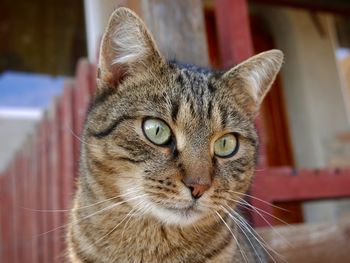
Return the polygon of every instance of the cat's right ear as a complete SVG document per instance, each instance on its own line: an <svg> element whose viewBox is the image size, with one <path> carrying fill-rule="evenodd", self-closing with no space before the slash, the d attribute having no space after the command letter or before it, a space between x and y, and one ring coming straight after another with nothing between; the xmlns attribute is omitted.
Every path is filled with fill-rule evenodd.
<svg viewBox="0 0 350 263"><path fill-rule="evenodd" d="M98 67L97 85L99 89L107 87L109 88L116 87L122 82L125 77L135 75L151 67L150 66L162 63L163 59L150 33L141 19L133 12L126 8L117 8L111 16L101 43Z"/></svg>

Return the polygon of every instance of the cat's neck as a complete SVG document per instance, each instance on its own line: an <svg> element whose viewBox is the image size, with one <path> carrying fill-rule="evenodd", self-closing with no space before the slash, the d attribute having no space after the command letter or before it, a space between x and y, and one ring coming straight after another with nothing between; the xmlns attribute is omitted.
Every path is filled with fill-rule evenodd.
<svg viewBox="0 0 350 263"><path fill-rule="evenodd" d="M80 246L84 253L91 253L93 248L102 251L110 258L117 259L121 262L128 257L138 255L142 255L143 262L155 262L151 255L156 255L157 262L171 262L172 257L183 257L185 261L187 257L193 257L193 253L206 256L210 255L214 258L218 255L222 256L222 253L231 255L235 247L232 237L231 231L235 231L232 222L223 215L223 218L231 229L229 232L225 225L213 216L208 218L200 219L196 224L185 226L165 224L153 216L133 213L129 205L124 203L113 208L102 210L109 205L91 207L85 211L79 210L79 207L87 207L84 201L80 203L78 198L75 207L76 207L75 220L80 223L71 227L70 235L79 235ZM191 251L184 252L183 247L191 247ZM78 229L89 229L89 231L82 231ZM160 257L164 257L164 261L159 261ZM89 236L81 236L88 232ZM224 252L225 249L231 252ZM93 253L89 256L94 257Z"/></svg>

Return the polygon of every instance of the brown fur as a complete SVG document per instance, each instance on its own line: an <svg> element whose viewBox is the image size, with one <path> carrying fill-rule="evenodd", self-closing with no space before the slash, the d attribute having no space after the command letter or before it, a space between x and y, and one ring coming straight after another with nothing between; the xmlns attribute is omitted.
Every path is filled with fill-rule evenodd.
<svg viewBox="0 0 350 263"><path fill-rule="evenodd" d="M67 238L71 262L207 262L261 262L265 262L265 257L250 232L246 228L245 235L226 209L236 209L237 202L247 190L253 177L257 150L257 138L254 126L254 118L261 102L271 85L282 63L282 53L276 50L260 54L244 62L225 73L217 73L194 67L167 62L160 54L150 34L140 19L128 9L120 8L113 14L102 42L99 66L98 90L85 125L81 155L80 176ZM142 122L147 116L164 120L172 130L174 144L166 146L158 146L149 141L142 132ZM213 142L228 132L237 134L240 150L230 158L220 158L213 155ZM188 187L182 182L186 179L198 184L207 183L211 186L199 199L194 200Z"/></svg>

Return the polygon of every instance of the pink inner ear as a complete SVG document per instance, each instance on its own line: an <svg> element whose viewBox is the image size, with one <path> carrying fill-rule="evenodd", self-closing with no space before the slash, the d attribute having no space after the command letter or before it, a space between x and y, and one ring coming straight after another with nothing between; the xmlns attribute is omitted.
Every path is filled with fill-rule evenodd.
<svg viewBox="0 0 350 263"><path fill-rule="evenodd" d="M120 65L112 65L108 71L103 74L102 79L103 82L114 87L115 87L119 86L128 75L127 73L127 69L124 68Z"/></svg>

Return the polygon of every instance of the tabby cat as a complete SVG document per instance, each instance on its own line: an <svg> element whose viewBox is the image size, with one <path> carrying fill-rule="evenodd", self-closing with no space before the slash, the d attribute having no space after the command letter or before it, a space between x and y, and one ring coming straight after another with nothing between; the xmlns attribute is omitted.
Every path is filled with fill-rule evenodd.
<svg viewBox="0 0 350 263"><path fill-rule="evenodd" d="M69 255L71 262L173 263L178 262L195 263L224 262L266 262L267 254L252 230L236 210L237 204L244 203L243 195L250 185L254 173L257 156L257 136L254 124L254 119L259 107L281 66L283 59L282 51L273 50L259 54L225 72L214 72L200 68L167 61L160 53L150 33L140 19L131 11L125 8L119 8L112 15L102 41L97 76L97 90L85 124L81 151L80 174L67 237Z"/></svg>

